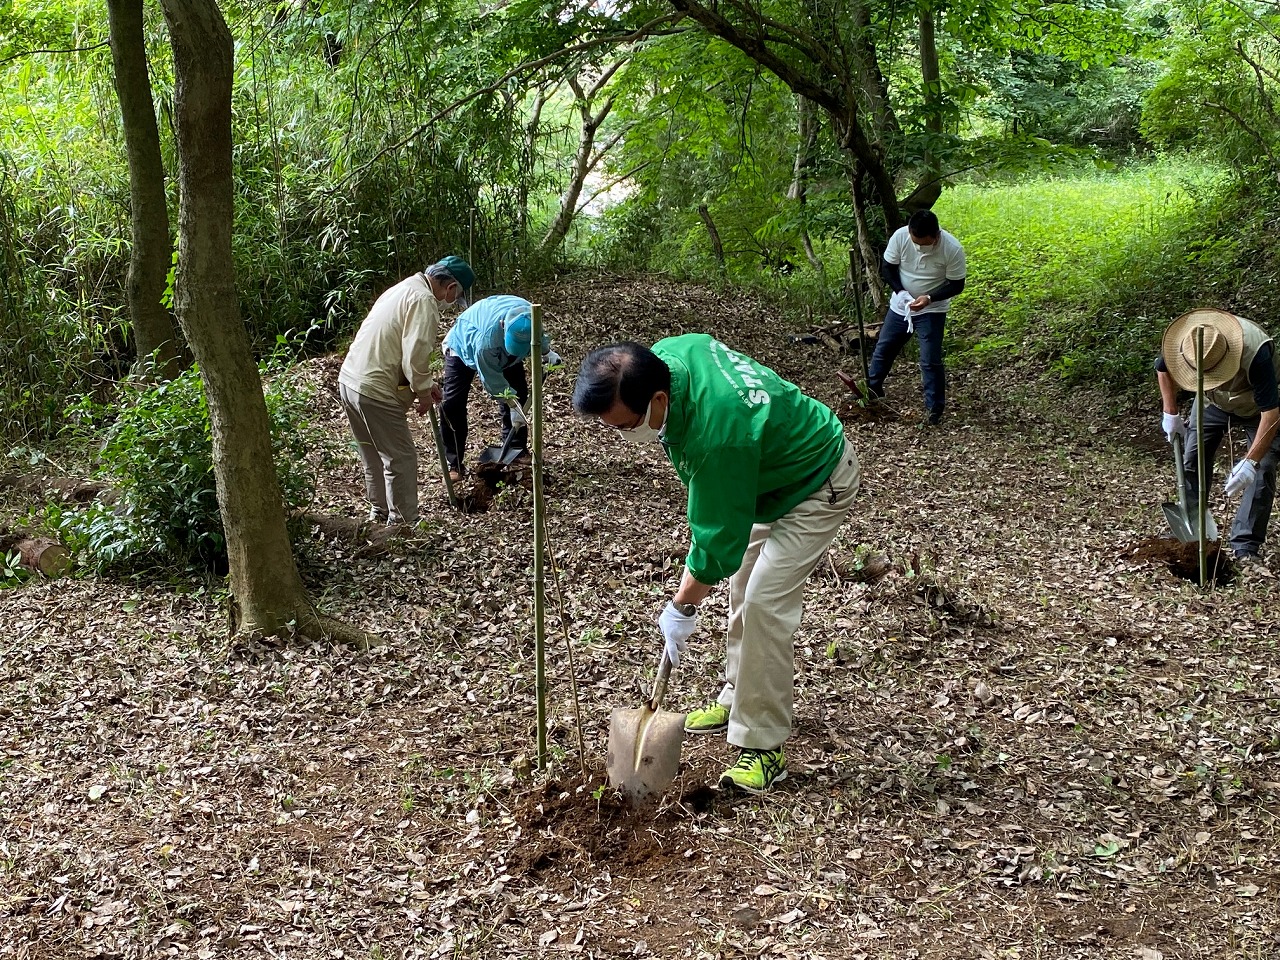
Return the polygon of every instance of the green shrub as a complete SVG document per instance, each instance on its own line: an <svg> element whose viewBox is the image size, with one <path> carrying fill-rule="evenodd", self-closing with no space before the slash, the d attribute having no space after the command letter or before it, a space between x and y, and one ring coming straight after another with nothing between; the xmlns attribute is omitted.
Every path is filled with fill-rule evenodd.
<svg viewBox="0 0 1280 960"><path fill-rule="evenodd" d="M156 384L138 380L125 381L116 405L108 409L87 398L71 409L74 433L85 439L102 436L96 476L107 481L116 495L115 501L73 510L51 507L48 520L75 552L101 570L109 568L136 569L175 561L219 568L225 566L226 550L213 473L211 427L200 372L194 366L172 381ZM285 508L304 506L314 493L314 476L307 463L312 434L305 416L312 394L294 375L262 369L277 472Z"/></svg>

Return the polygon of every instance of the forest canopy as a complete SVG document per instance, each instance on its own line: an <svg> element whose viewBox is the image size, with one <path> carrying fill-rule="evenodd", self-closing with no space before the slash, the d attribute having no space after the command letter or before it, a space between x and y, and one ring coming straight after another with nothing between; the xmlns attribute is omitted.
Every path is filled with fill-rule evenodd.
<svg viewBox="0 0 1280 960"><path fill-rule="evenodd" d="M445 251L462 252L478 265L482 290L512 290L528 279L579 268L660 272L768 289L793 308L831 315L849 311L850 248L859 251L859 280L878 304L875 266L886 235L913 209L935 207L946 220L953 187L981 187L1003 235L991 243L988 270L1032 277L1037 264L1020 262L1022 221L998 215L1001 185L1028 186L1051 208L1056 182L1157 163L1167 194L1190 200L1140 212L1160 241L1133 246L1147 290L1104 288L1064 305L1049 276L1029 293L1037 304L1069 313L1071 330L1029 346L990 301L957 305L956 346L998 342L1057 358L1086 339L1142 341L1191 299L1247 311L1274 274L1262 237L1276 207L1280 127L1275 121L1280 15L1266 3L1128 0L924 3L873 2L467 3L300 2L222 5L234 42L235 288L258 351L329 348L343 343L378 290ZM0 296L0 348L7 371L1 428L11 441L50 436L65 400L124 372L138 357L129 307L130 175L108 13L101 4L28 0L0 8L0 245L6 265ZM140 41L158 137L157 196L163 197L170 245L177 217L172 52L158 5L122 3L141 12ZM1140 352L1126 347L1116 382L1137 374Z"/></svg>

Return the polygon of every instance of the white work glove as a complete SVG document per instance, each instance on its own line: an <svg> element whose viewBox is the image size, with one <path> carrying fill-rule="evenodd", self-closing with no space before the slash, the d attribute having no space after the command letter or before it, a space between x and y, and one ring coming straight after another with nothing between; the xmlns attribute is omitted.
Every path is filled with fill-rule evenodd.
<svg viewBox="0 0 1280 960"><path fill-rule="evenodd" d="M909 316L911 311L909 305L915 300L910 293L904 289L894 294L890 301L890 309L902 316Z"/></svg>
<svg viewBox="0 0 1280 960"><path fill-rule="evenodd" d="M666 656L673 667L678 666L681 654L686 650L688 638L696 631L698 619L696 611L687 616L676 609L673 602L669 602L663 610L658 620L658 624L663 634Z"/></svg>
<svg viewBox="0 0 1280 960"><path fill-rule="evenodd" d="M1230 498L1243 494L1252 486L1256 479L1257 468L1252 460L1242 459L1236 465L1225 484L1225 492Z"/></svg>
<svg viewBox="0 0 1280 960"><path fill-rule="evenodd" d="M527 426L528 422L527 418L520 407L513 405L509 407L512 429L518 429Z"/></svg>
<svg viewBox="0 0 1280 960"><path fill-rule="evenodd" d="M555 350L550 350L543 356L543 371L544 375L554 369L558 368L563 365L563 359Z"/></svg>
<svg viewBox="0 0 1280 960"><path fill-rule="evenodd" d="M1162 428L1166 434L1168 442L1172 443L1175 436L1181 437L1185 440L1187 433L1187 427L1186 423L1180 415L1165 412L1162 416Z"/></svg>

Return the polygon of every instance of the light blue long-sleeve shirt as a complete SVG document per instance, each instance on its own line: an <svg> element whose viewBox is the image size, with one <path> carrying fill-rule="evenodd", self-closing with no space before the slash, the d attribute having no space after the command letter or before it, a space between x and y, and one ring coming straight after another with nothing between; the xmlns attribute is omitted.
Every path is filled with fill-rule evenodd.
<svg viewBox="0 0 1280 960"><path fill-rule="evenodd" d="M481 299L461 313L444 339L444 346L455 354L469 367L477 371L484 389L490 396L496 398L513 389L503 373L504 369L520 359L505 350L505 323L531 311L531 302L513 295L495 295ZM550 338L544 333L542 337L542 354L550 350Z"/></svg>

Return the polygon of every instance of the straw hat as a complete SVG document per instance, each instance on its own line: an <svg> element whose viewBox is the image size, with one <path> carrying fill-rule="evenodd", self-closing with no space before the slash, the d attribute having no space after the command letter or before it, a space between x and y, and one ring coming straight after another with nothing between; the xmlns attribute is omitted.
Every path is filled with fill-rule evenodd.
<svg viewBox="0 0 1280 960"><path fill-rule="evenodd" d="M1206 390L1217 388L1235 377L1241 366L1244 334L1239 319L1228 312L1209 308L1202 308L1188 312L1172 322L1163 334L1162 347L1165 363L1172 378L1182 389L1193 391L1197 390L1196 350L1197 330L1203 329L1203 385Z"/></svg>

